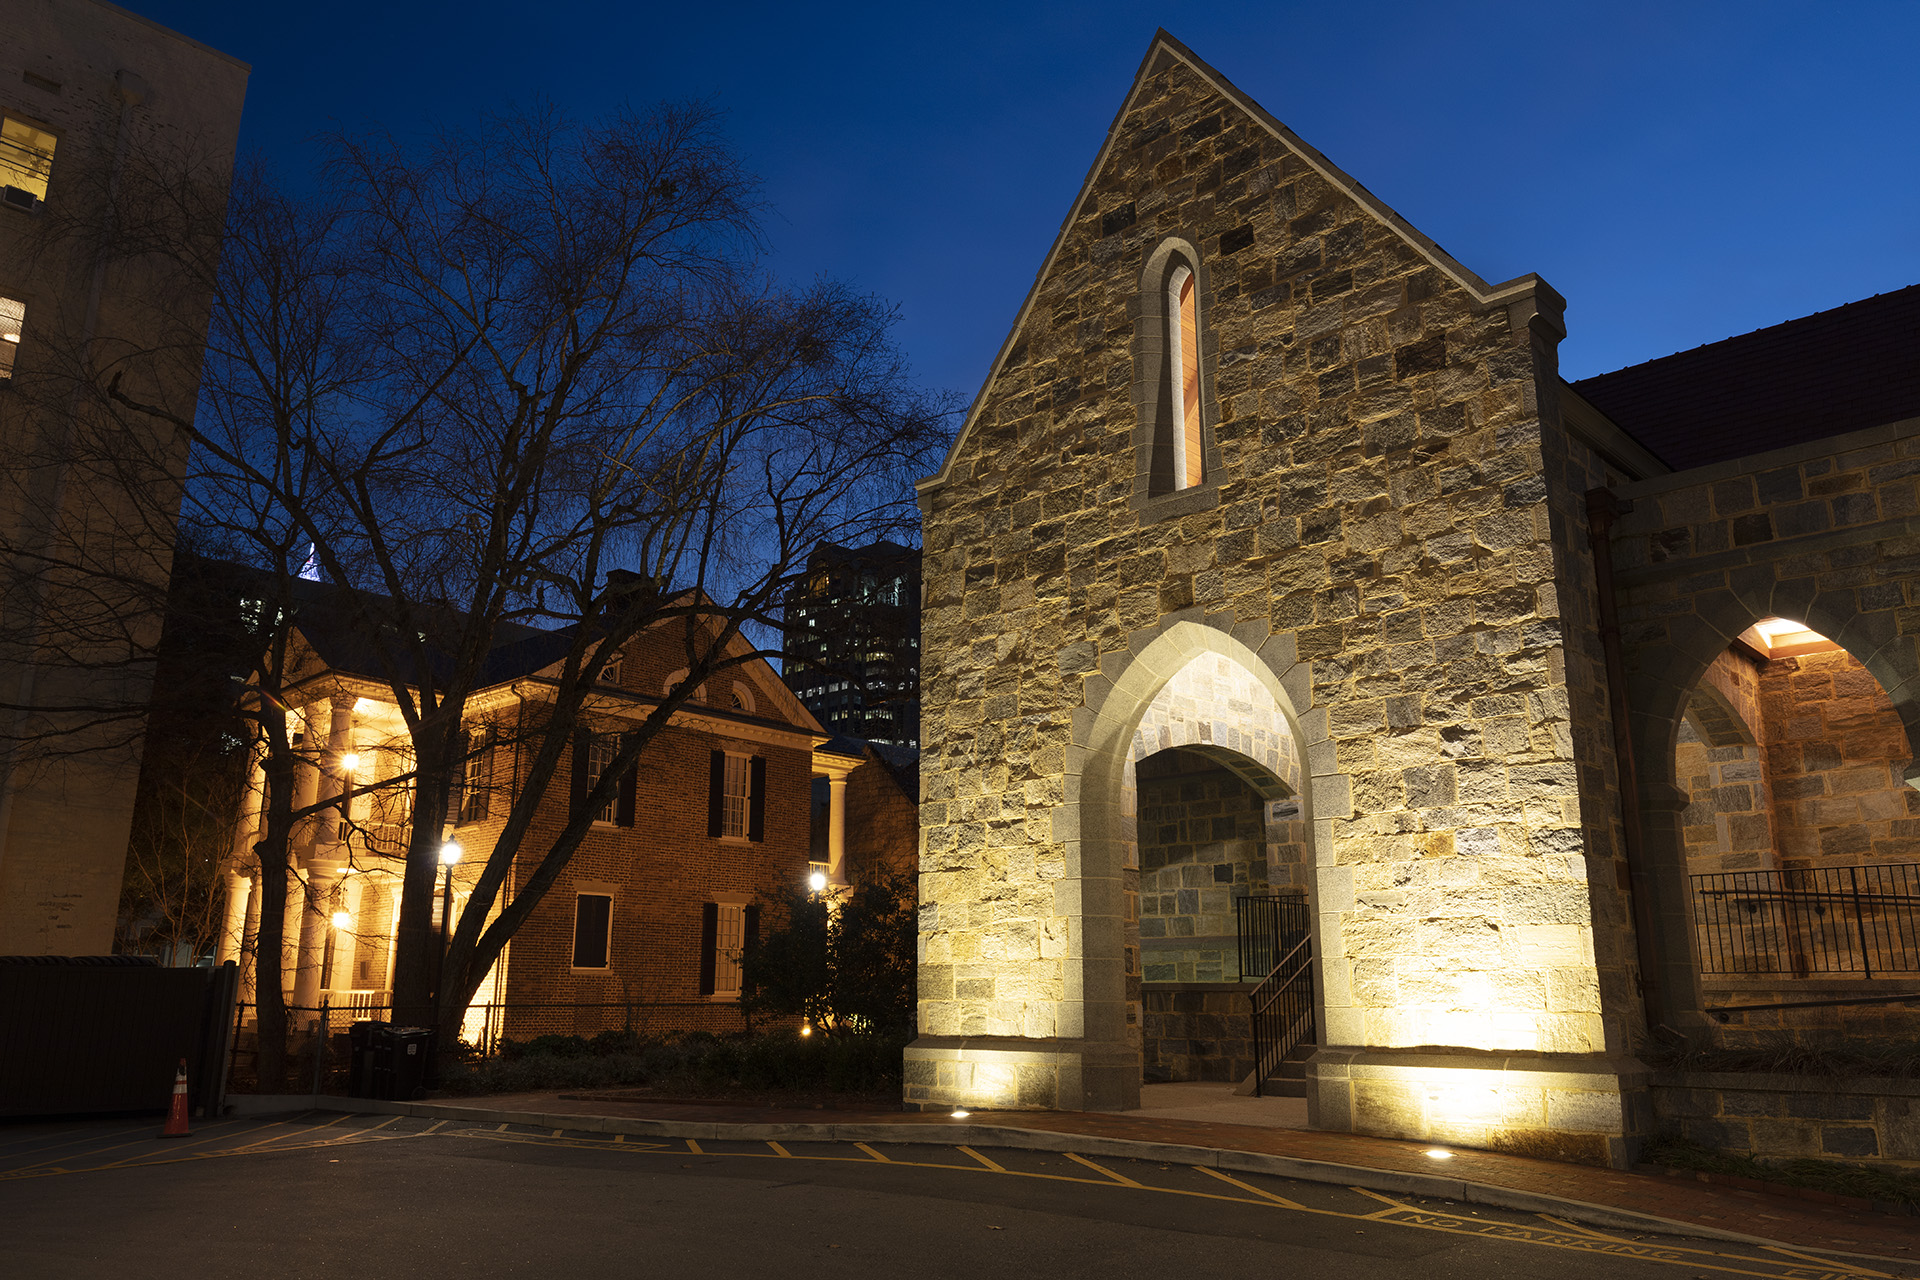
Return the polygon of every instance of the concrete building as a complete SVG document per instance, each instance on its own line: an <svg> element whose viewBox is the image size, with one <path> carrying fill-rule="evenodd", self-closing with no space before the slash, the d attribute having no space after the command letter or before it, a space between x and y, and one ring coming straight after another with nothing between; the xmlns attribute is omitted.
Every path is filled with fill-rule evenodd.
<svg viewBox="0 0 1920 1280"><path fill-rule="evenodd" d="M1659 1045L1727 1043L1694 932L1715 901L1793 903L1801 883L1777 878L1729 900L1691 877L1735 865L1776 876L1745 816L1762 781L1732 778L1727 708L1762 703L1741 742L1793 742L1793 770L1775 762L1770 804L1813 830L1774 841L1792 859L1904 851L1917 706L1915 476L1920 474L1920 396L1877 401L1853 417L1790 412L1778 435L1731 431L1728 453L1701 452L1697 428L1639 417L1626 390L1584 396L1557 373L1565 301L1539 276L1484 282L1164 32L1155 39L941 471L921 484L924 539L920 1037L906 1055L908 1106L1124 1109L1137 1106L1141 1080L1269 1074L1240 1042L1298 1051L1314 1126L1623 1165L1659 1123L1644 1054ZM1239 902L1292 902L1303 931L1247 951ZM1845 745L1802 706L1841 687L1879 720ZM1766 638L1800 631L1835 648L1769 650ZM1203 997L1224 991L1249 1017L1229 1028ZM1777 1004L1796 978L1789 963L1755 994Z"/></svg>
<svg viewBox="0 0 1920 1280"><path fill-rule="evenodd" d="M888 746L917 747L919 725L920 551L886 540L856 550L824 542L810 555L806 577L786 595L783 677L801 701L835 733Z"/></svg>
<svg viewBox="0 0 1920 1280"><path fill-rule="evenodd" d="M185 286L164 256L136 251L121 236L121 203L139 201L147 181L197 165L202 220L179 228L186 255L209 262L236 144L247 66L121 9L93 0L13 0L0 47L0 448L7 460L0 497L6 588L0 602L0 739L15 747L0 764L0 954L96 954L110 950L139 765L140 726L151 670L141 657L154 641L168 570L186 443L159 417L117 414L98 397L110 367L133 398L191 419L210 304L204 278ZM107 427L122 434L114 466L99 465L86 443ZM153 208L129 208L151 232Z"/></svg>

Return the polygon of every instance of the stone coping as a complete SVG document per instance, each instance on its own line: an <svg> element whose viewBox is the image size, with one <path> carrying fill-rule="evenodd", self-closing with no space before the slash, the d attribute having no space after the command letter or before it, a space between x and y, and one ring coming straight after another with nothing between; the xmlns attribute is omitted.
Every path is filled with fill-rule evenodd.
<svg viewBox="0 0 1920 1280"><path fill-rule="evenodd" d="M581 1132L718 1141L906 1142L1033 1150L1149 1160L1439 1198L1535 1213L1547 1213L1590 1225L1762 1245L1777 1245L1775 1240L1705 1224L1477 1180L1220 1147L1150 1141L944 1118L937 1122L914 1118L835 1122L728 1122L599 1115L578 1112L525 1110L441 1101L405 1102L300 1095L254 1096L257 1104L286 1103L279 1110L308 1109L525 1126ZM1907 1263L1913 1259L1857 1252L1843 1256Z"/></svg>
<svg viewBox="0 0 1920 1280"><path fill-rule="evenodd" d="M1654 477L1617 486L1613 491L1617 497L1627 499L1650 496L1793 464L1809 459L1839 454L1887 443L1920 433L1920 418L1909 418L1894 422L1691 469Z"/></svg>
<svg viewBox="0 0 1920 1280"><path fill-rule="evenodd" d="M1245 994L1259 985L1254 981L1231 982L1159 982L1143 980L1141 986L1143 995L1189 993L1224 993Z"/></svg>
<svg viewBox="0 0 1920 1280"><path fill-rule="evenodd" d="M1331 1046L1319 1048L1307 1062L1308 1076L1322 1079L1401 1078L1408 1072L1484 1071L1527 1075L1529 1083L1561 1088L1600 1089L1611 1092L1644 1084L1651 1071L1637 1059L1628 1056L1568 1055L1433 1048L1386 1049Z"/></svg>

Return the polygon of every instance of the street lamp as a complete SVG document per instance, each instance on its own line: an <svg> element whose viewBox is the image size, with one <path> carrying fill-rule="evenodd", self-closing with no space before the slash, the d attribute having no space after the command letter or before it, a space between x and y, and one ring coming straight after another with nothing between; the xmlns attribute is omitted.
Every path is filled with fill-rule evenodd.
<svg viewBox="0 0 1920 1280"><path fill-rule="evenodd" d="M453 869L461 859L463 850L457 842L449 840L442 846L439 856L444 878L443 893L442 931L443 937L443 954L450 943L451 883Z"/></svg>
<svg viewBox="0 0 1920 1280"><path fill-rule="evenodd" d="M817 893L824 892L828 885L828 876L823 872L816 871L810 874L808 881L811 891Z"/></svg>

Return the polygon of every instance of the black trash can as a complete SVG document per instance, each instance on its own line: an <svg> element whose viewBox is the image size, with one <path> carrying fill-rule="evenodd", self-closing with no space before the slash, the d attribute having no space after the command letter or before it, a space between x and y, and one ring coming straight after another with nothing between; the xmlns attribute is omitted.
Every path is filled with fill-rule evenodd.
<svg viewBox="0 0 1920 1280"><path fill-rule="evenodd" d="M379 1096L394 1100L410 1101L425 1097L427 1071L435 1032L430 1028L418 1027L388 1028L387 1082L390 1092Z"/></svg>
<svg viewBox="0 0 1920 1280"><path fill-rule="evenodd" d="M349 1097L375 1098L391 1096L379 1092L376 1078L380 1073L380 1060L390 1039L390 1024L377 1020L360 1020L351 1024L349 1031Z"/></svg>

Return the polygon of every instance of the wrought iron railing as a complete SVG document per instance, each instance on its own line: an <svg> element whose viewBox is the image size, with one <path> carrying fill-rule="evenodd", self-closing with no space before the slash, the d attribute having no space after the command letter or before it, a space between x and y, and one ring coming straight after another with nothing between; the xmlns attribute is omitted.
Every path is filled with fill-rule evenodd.
<svg viewBox="0 0 1920 1280"><path fill-rule="evenodd" d="M1235 900L1239 965L1242 979L1263 979L1273 972L1280 960L1309 936L1309 921L1306 897L1299 893L1241 897Z"/></svg>
<svg viewBox="0 0 1920 1280"><path fill-rule="evenodd" d="M1254 1063L1254 1096L1262 1096L1265 1080L1273 1074L1297 1045L1311 1041L1314 1031L1311 943L1304 937L1286 953L1265 980L1250 993L1252 1042Z"/></svg>
<svg viewBox="0 0 1920 1280"><path fill-rule="evenodd" d="M1869 979L1885 975L1920 973L1920 864L1888 864L1703 874L1692 876L1695 932L1703 975L1856 976Z"/></svg>

